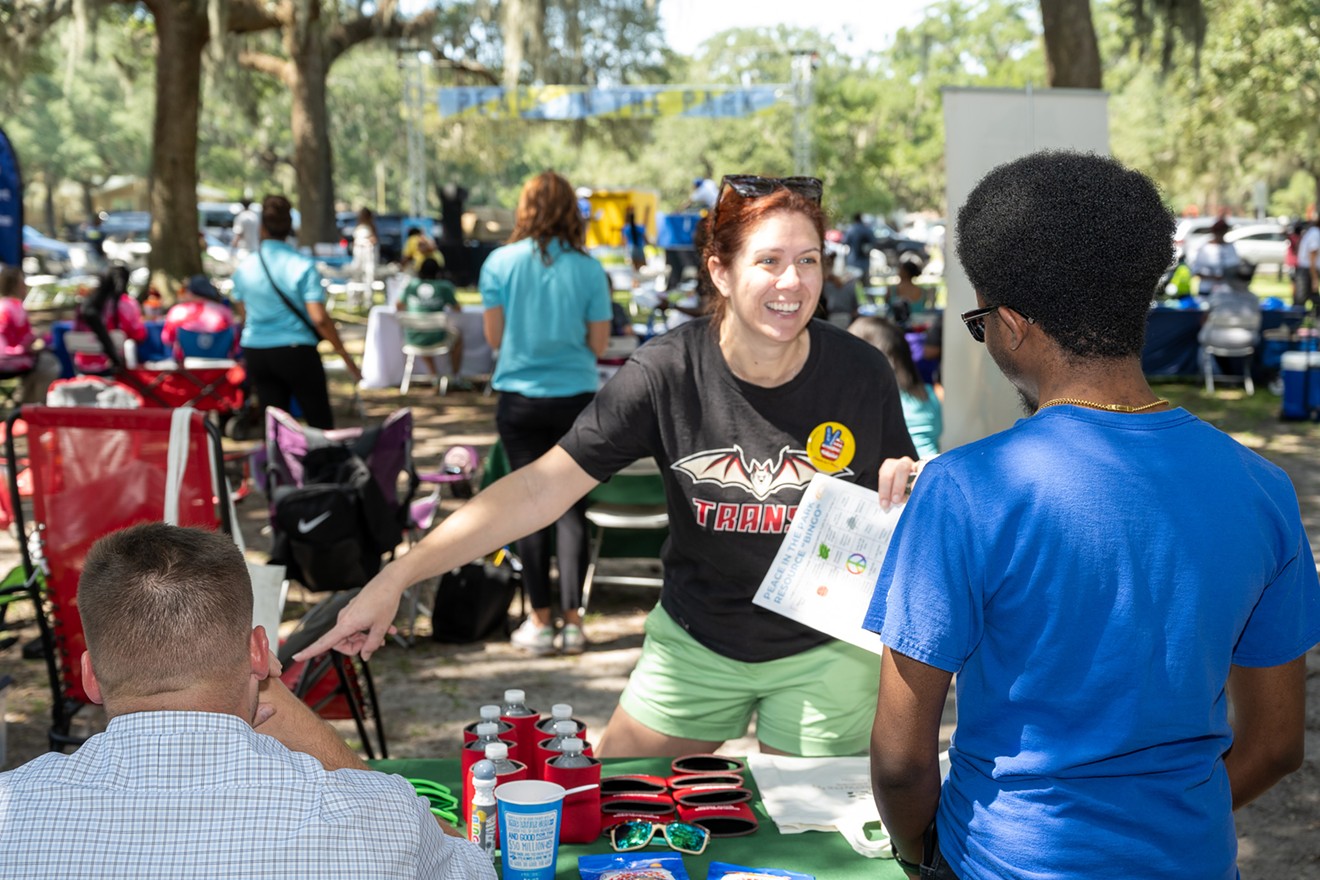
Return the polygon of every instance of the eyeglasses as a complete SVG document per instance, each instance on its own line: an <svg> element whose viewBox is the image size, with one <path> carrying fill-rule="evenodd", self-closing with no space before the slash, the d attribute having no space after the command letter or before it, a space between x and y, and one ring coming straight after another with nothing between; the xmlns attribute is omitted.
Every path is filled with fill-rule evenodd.
<svg viewBox="0 0 1320 880"><path fill-rule="evenodd" d="M689 855L699 855L703 853L710 839L710 833L704 827L684 822L655 823L639 820L628 820L610 828L610 840L612 848L619 853L642 849L652 842L656 830L660 830L666 843L672 850Z"/></svg>
<svg viewBox="0 0 1320 880"><path fill-rule="evenodd" d="M985 342L985 326L986 318L1001 307L1001 305L993 305L968 311L961 314L961 318L973 339L980 344ZM1031 324L1035 324L1035 319L1022 315L1023 319Z"/></svg>
<svg viewBox="0 0 1320 880"><path fill-rule="evenodd" d="M819 205L823 194L823 183L819 178L799 176L781 178L752 175L725 175L722 179L720 189L715 206L712 210L710 220L710 228L714 230L719 206L722 201L725 187L731 189L745 200L764 197L781 188L797 193Z"/></svg>

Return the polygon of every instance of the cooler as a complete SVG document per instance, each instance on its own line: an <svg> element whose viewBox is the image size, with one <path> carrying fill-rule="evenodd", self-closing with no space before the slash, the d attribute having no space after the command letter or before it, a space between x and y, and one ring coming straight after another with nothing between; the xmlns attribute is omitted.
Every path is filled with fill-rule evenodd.
<svg viewBox="0 0 1320 880"><path fill-rule="evenodd" d="M1308 415L1320 411L1320 352L1312 351L1307 353L1308 358L1307 381L1307 398L1306 396Z"/></svg>
<svg viewBox="0 0 1320 880"><path fill-rule="evenodd" d="M1316 393L1308 390L1308 378L1311 365L1311 357L1317 354L1300 351L1284 352L1281 357L1283 386L1281 418L1291 420L1307 419L1309 415L1312 396Z"/></svg>

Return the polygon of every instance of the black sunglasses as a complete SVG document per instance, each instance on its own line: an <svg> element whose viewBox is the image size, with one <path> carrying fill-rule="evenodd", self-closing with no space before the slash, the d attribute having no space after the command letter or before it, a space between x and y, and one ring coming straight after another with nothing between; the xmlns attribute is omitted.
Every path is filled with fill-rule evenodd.
<svg viewBox="0 0 1320 880"><path fill-rule="evenodd" d="M799 176L781 178L752 175L725 175L722 179L717 201L711 213L710 222L711 230L715 227L717 213L726 187L732 190L745 200L764 197L781 188L797 193L819 205L823 194L823 183L819 178Z"/></svg>
<svg viewBox="0 0 1320 880"><path fill-rule="evenodd" d="M979 343L984 343L985 337L985 326L986 318L1001 307L1001 305L992 305L961 313L961 318L973 339ZM1023 314L1023 319L1034 325L1035 320Z"/></svg>

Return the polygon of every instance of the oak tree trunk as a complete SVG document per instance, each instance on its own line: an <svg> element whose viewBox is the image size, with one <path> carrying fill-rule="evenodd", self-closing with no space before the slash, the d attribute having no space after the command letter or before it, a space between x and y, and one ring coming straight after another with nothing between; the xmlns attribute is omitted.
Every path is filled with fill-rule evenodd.
<svg viewBox="0 0 1320 880"><path fill-rule="evenodd" d="M150 186L150 206L152 215L150 264L153 281L163 274L175 282L202 271L197 208L197 151L201 88L202 55L209 34L205 0L154 0L148 4L156 23L158 46L156 80L156 102L153 126L153 147Z"/></svg>
<svg viewBox="0 0 1320 880"><path fill-rule="evenodd" d="M1048 85L1055 88L1079 88L1102 89L1102 70L1097 40L1093 24L1090 0L1040 0L1044 44L1046 53Z"/></svg>
<svg viewBox="0 0 1320 880"><path fill-rule="evenodd" d="M300 244L307 245L340 240L334 214L333 163L329 134L326 79L328 74L324 47L319 39L311 38L292 58L290 90L292 99L293 164L296 172L297 202L301 213Z"/></svg>

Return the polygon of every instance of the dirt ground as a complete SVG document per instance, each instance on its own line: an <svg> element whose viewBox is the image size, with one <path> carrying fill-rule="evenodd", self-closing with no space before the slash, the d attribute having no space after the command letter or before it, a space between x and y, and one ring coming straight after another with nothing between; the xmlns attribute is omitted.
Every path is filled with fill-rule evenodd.
<svg viewBox="0 0 1320 880"><path fill-rule="evenodd" d="M476 718L479 705L497 701L506 687L524 687L531 705L546 712L554 702L569 702L591 730L602 730L640 650L644 615L657 597L650 589L609 587L596 590L585 628L590 644L586 654L574 657L531 658L513 650L505 640L462 646L436 644L428 638L430 621L421 620L419 637L411 647L388 646L372 660L392 757L457 755L461 726ZM1285 877L1320 878L1320 648L1308 655L1307 757L1303 767L1238 815L1241 872L1245 878ZM1287 470L1295 481L1312 544L1320 547L1320 464L1315 453L1320 427L1261 418L1242 425L1233 410L1244 403L1239 391L1221 391L1213 399L1188 386L1168 386L1159 390L1228 431ZM416 454L420 463L434 463L447 445L466 442L484 450L494 441L493 400L474 393L454 393L438 399L423 385L403 400L392 390L365 393L367 419L378 419L402 404L412 405L417 422ZM50 701L42 664L21 659L19 645L0 651L0 674L16 678L8 693L8 769L44 751ZM240 505L240 516L249 547L258 552L266 548L264 499L256 492ZM310 599L294 589L285 616L288 629ZM11 535L0 535L0 565L17 561L17 545ZM753 736L727 744L723 751L737 755L755 748ZM95 711L83 711L86 732L104 724ZM37 633L30 624L10 633L25 643ZM945 737L952 730L952 705L946 712ZM22 607L10 610L10 621L27 615ZM352 728L341 722L341 730L352 740ZM345 425L357 417L345 411Z"/></svg>

